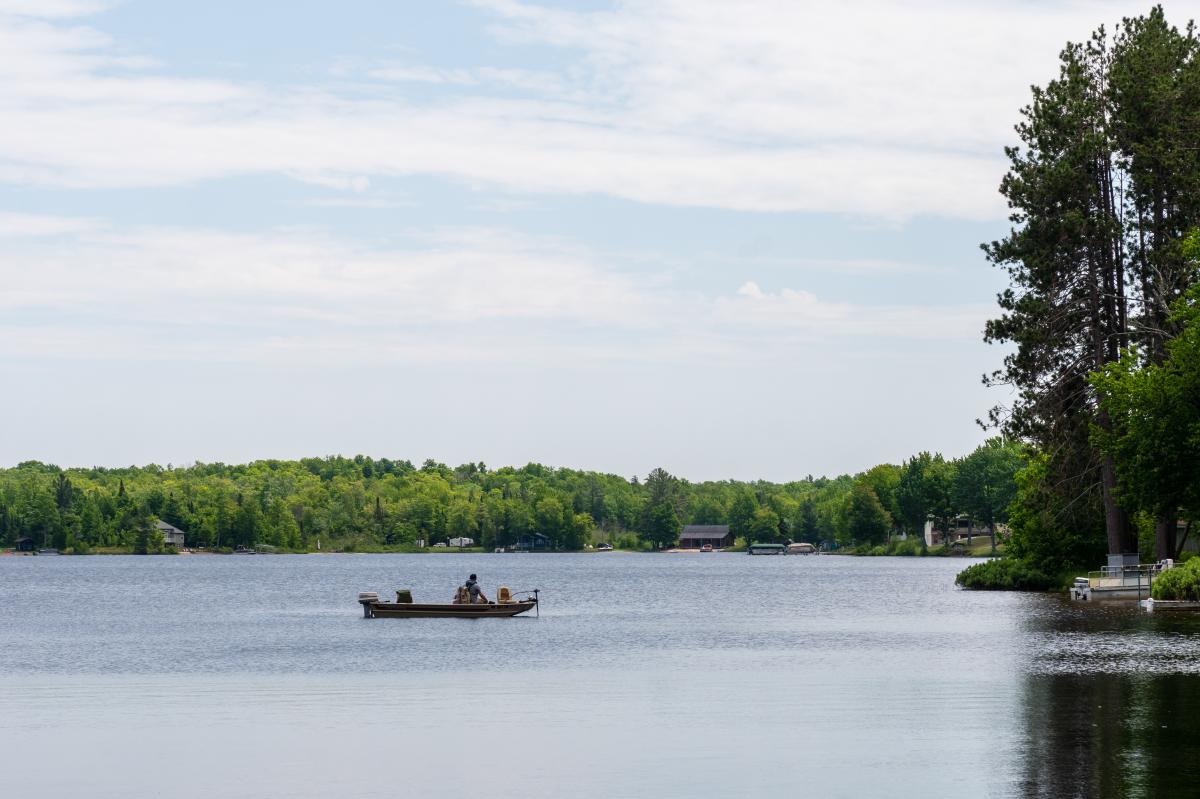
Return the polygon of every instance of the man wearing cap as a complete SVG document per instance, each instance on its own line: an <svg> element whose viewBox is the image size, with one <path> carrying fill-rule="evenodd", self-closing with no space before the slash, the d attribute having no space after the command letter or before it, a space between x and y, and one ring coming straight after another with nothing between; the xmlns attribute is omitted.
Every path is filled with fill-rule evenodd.
<svg viewBox="0 0 1200 799"><path fill-rule="evenodd" d="M483 593L478 584L476 574L471 574L464 585L469 594L470 602L474 604L485 604L489 601Z"/></svg>

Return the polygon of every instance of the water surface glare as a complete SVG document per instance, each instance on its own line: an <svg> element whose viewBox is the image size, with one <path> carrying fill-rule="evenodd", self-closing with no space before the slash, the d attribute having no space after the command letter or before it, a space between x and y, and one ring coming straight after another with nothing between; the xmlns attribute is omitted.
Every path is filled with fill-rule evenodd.
<svg viewBox="0 0 1200 799"><path fill-rule="evenodd" d="M582 555L393 555L0 558L0 748L9 764L0 771L2 797L452 797L506 797L945 796L1163 796L1191 794L1200 771L1200 618L1071 604L1057 596L962 592L952 585L962 559L595 554ZM490 596L496 585L544 590L541 618L364 620L355 599L358 591L411 588L419 601L443 601L474 570Z"/></svg>

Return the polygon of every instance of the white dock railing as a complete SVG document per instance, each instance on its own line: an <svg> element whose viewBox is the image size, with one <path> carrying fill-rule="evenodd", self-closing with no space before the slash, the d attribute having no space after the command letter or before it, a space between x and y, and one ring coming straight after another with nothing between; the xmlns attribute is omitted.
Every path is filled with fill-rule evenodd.
<svg viewBox="0 0 1200 799"><path fill-rule="evenodd" d="M1154 577L1174 564L1169 560L1156 563L1121 566L1107 566L1097 571L1088 572L1088 579L1089 588L1103 590L1138 588L1140 597L1143 586L1148 597Z"/></svg>

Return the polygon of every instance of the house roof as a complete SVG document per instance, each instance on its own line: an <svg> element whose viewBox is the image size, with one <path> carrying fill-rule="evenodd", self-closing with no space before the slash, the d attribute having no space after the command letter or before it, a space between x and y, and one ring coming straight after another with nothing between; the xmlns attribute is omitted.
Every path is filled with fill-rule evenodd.
<svg viewBox="0 0 1200 799"><path fill-rule="evenodd" d="M166 532L170 531L179 532L185 532L178 528L165 522L161 520L157 520L155 526L160 530Z"/></svg>
<svg viewBox="0 0 1200 799"><path fill-rule="evenodd" d="M681 539L694 539L723 538L729 534L729 525L686 525L681 532Z"/></svg>

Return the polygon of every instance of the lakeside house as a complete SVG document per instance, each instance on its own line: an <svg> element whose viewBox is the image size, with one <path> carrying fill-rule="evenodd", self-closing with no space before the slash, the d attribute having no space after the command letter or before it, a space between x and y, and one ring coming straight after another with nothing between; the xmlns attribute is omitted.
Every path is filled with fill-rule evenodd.
<svg viewBox="0 0 1200 799"><path fill-rule="evenodd" d="M463 548L474 546L475 542L474 539L467 537L457 537L449 539L448 543L450 547Z"/></svg>
<svg viewBox="0 0 1200 799"><path fill-rule="evenodd" d="M518 540L511 548L514 551L545 551L550 548L548 536L538 533L532 533L521 536Z"/></svg>
<svg viewBox="0 0 1200 799"><path fill-rule="evenodd" d="M155 524L156 528L163 536L165 545L181 549L185 547L185 532L182 530L159 519Z"/></svg>
<svg viewBox="0 0 1200 799"><path fill-rule="evenodd" d="M714 549L719 548L731 547L734 543L734 537L731 532L728 525L688 525L683 528L680 537L679 547L686 549L698 549L707 544L711 545Z"/></svg>
<svg viewBox="0 0 1200 799"><path fill-rule="evenodd" d="M990 530L985 526L975 524L971 518L965 515L961 515L951 520L945 531L933 520L927 520L924 529L924 538L927 546L931 547L943 545L951 545L961 542L966 543L976 538L990 538ZM1009 531L1006 525L997 522L996 527L997 542L1007 538Z"/></svg>
<svg viewBox="0 0 1200 799"><path fill-rule="evenodd" d="M33 538L29 537L22 537L15 542L15 552L35 552L35 543Z"/></svg>

